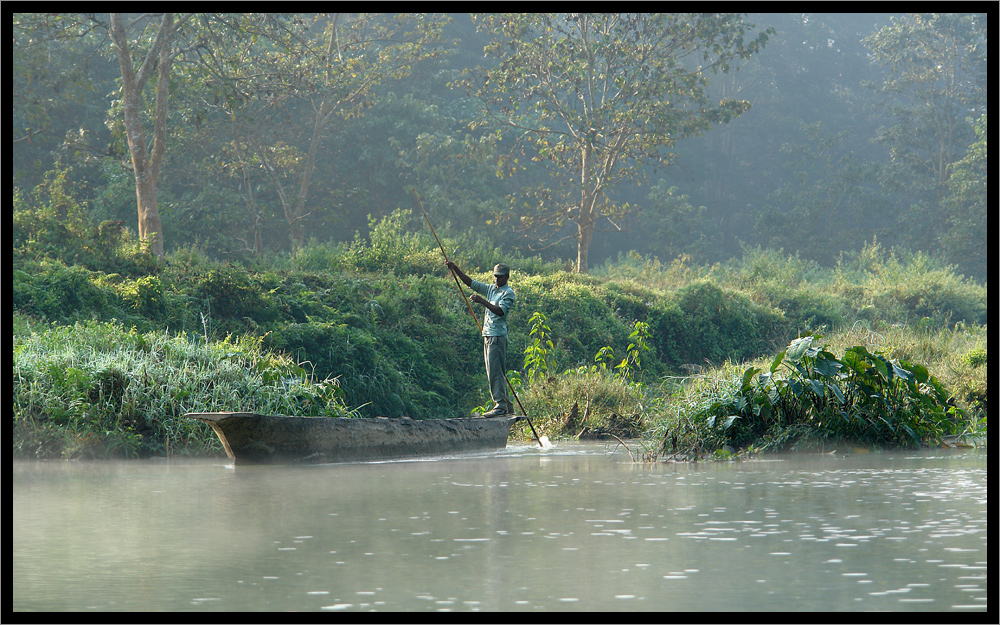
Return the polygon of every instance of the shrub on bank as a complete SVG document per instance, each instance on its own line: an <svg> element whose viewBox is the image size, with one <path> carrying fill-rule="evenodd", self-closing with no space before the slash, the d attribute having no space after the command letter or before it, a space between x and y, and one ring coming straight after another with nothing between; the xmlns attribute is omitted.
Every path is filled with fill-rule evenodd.
<svg viewBox="0 0 1000 625"><path fill-rule="evenodd" d="M668 337L670 348L662 347L665 354L669 354L672 364L701 364L707 361L719 363L727 359L741 360L756 357L773 349L776 342L784 340L789 332L788 324L780 311L755 304L742 294L725 290L712 282L700 281L679 289L675 295L676 309L650 323L655 336Z"/></svg>
<svg viewBox="0 0 1000 625"><path fill-rule="evenodd" d="M109 220L94 224L88 221L86 203L78 201L75 196L76 182L72 180L71 169L47 171L43 183L29 193L17 188L13 192L12 249L15 266L22 262L57 261L70 265L76 265L95 271L133 276L141 276L157 273L159 266L158 261L122 222Z"/></svg>
<svg viewBox="0 0 1000 625"><path fill-rule="evenodd" d="M13 270L13 309L37 317L63 323L69 323L96 315L104 317L123 313L120 304L112 294L94 283L94 273L82 267L68 267L59 263L44 261Z"/></svg>
<svg viewBox="0 0 1000 625"><path fill-rule="evenodd" d="M902 324L920 324L935 327L953 327L958 323L982 325L987 324L987 287L955 273L954 268L922 253L900 255L893 251L886 251L875 241L858 252L843 255L835 270L835 289L862 318Z"/></svg>
<svg viewBox="0 0 1000 625"><path fill-rule="evenodd" d="M671 415L658 421L648 432L647 447L652 458L668 452L689 458L723 449L729 454L741 450L754 452L846 443L884 447L917 447L928 444L940 444L945 437L985 436L986 416L963 411L936 377L924 365L888 355L880 350L870 351L866 345L850 345L838 359L816 335L797 338L769 363L742 368L729 365L713 374L695 380L670 407Z"/></svg>

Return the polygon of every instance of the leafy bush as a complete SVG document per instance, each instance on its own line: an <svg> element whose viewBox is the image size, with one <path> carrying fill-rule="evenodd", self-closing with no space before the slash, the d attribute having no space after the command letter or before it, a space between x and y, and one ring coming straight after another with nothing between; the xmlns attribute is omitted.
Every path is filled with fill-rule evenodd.
<svg viewBox="0 0 1000 625"><path fill-rule="evenodd" d="M409 223L413 220L412 211L404 209L396 209L390 215L379 220L369 216L369 239L367 243L358 233L345 255L349 262L358 269L379 273L390 273L407 274L421 272L429 272L440 266L439 255L435 253L422 233L416 232L406 232Z"/></svg>
<svg viewBox="0 0 1000 625"><path fill-rule="evenodd" d="M137 314L150 319L162 319L166 311L162 281L157 276L146 276L126 284L123 289L123 298Z"/></svg>
<svg viewBox="0 0 1000 625"><path fill-rule="evenodd" d="M873 296L873 304L889 310L895 308L895 312L905 321L912 323L927 319L935 326L950 327L959 322L984 325L987 321L987 300L985 288L970 283L956 276L949 270L927 268L918 255L918 260L904 271L890 271L882 278L883 288Z"/></svg>
<svg viewBox="0 0 1000 625"><path fill-rule="evenodd" d="M987 349L980 347L974 349L969 351L962 357L965 364L976 369L981 366L985 367L987 364Z"/></svg>
<svg viewBox="0 0 1000 625"><path fill-rule="evenodd" d="M884 251L876 241L855 254L843 254L836 268L836 290L847 297L847 304L871 319L879 319L892 323L916 324L922 323L940 327L953 327L956 323L983 324L987 323L987 288L956 274L953 268L923 253L901 254Z"/></svg>
<svg viewBox="0 0 1000 625"><path fill-rule="evenodd" d="M820 283L828 280L827 273L815 261L805 260L796 255L787 255L781 250L753 247L743 245L740 256L713 268L712 274L719 282L746 292L778 292L799 286L805 283Z"/></svg>
<svg viewBox="0 0 1000 625"><path fill-rule="evenodd" d="M380 356L375 339L367 331L344 324L309 322L301 324L287 324L269 333L263 343L270 349L290 354L319 375L337 378L344 391L347 404L360 407L368 416L402 416L408 412L402 396L406 394L403 381L397 370L386 365L385 359Z"/></svg>
<svg viewBox="0 0 1000 625"><path fill-rule="evenodd" d="M844 308L842 299L829 293L813 288L806 287L783 294L773 299L774 305L783 312L789 323L805 331L810 331L816 329L831 329L842 326L846 321Z"/></svg>
<svg viewBox="0 0 1000 625"><path fill-rule="evenodd" d="M917 446L966 432L972 423L955 407L943 386L923 365L887 358L880 352L871 352L863 345L850 346L839 359L818 342L820 336L799 337L774 358L767 368L749 367L723 381L716 381L710 393L701 392L701 397L710 399L673 422L673 434L686 437L690 445L710 450L727 446L735 449L750 446L758 450L787 447L798 442L833 441L860 442L888 447Z"/></svg>
<svg viewBox="0 0 1000 625"><path fill-rule="evenodd" d="M194 283L192 290L195 296L203 300L208 307L212 315L222 318L240 318L256 315L264 303L260 290L251 284L248 274L242 267L232 265L217 269L211 269Z"/></svg>
<svg viewBox="0 0 1000 625"><path fill-rule="evenodd" d="M273 277L266 274L252 275L241 265L225 265L194 273L185 288L189 303L196 307L207 334L222 337L229 333L236 334L257 333L259 326L269 325L277 321L281 315L272 296L272 291L276 286Z"/></svg>
<svg viewBox="0 0 1000 625"><path fill-rule="evenodd" d="M345 251L341 245L333 243L322 244L312 240L306 245L292 252L290 259L292 265L299 270L314 273L333 271L341 268L345 255Z"/></svg>
<svg viewBox="0 0 1000 625"><path fill-rule="evenodd" d="M700 281L679 289L674 297L677 306L658 319L650 321L655 341L659 343L664 354L673 364L700 363L706 360L717 362L753 358L769 351L776 340L782 340L789 326L781 313L755 304L739 293L724 290L712 282ZM662 346L663 337L668 337L672 350Z"/></svg>
<svg viewBox="0 0 1000 625"><path fill-rule="evenodd" d="M691 256L684 254L672 260L669 265L663 264L658 257L643 256L633 250L626 253L619 253L617 259L596 267L590 274L602 277L609 281L624 283L639 284L651 289L664 290L673 290L694 281L705 279L719 267L705 268L690 265Z"/></svg>
<svg viewBox="0 0 1000 625"><path fill-rule="evenodd" d="M58 262L44 261L30 266L22 266L25 270L14 269L13 274L13 295L14 309L37 317L60 322L71 322L81 319L87 319L94 315L104 318L122 314L118 300L113 293L96 285L92 278L96 275L81 266L67 267Z"/></svg>
<svg viewBox="0 0 1000 625"><path fill-rule="evenodd" d="M73 189L72 168L53 170L45 174L44 181L28 195L18 188L13 191L13 256L15 267L43 259L81 266L90 270L132 276L142 276L156 273L161 265L136 238L134 234L119 221L109 220L94 225L89 221L87 204L78 200Z"/></svg>

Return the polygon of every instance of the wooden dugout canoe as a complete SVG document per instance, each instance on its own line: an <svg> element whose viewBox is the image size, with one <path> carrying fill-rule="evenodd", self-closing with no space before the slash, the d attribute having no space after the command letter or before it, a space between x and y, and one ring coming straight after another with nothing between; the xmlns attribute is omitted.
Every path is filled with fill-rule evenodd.
<svg viewBox="0 0 1000 625"><path fill-rule="evenodd" d="M382 460L502 449L506 446L511 425L522 417L432 419L346 418L260 415L253 413L229 412L188 413L184 416L208 423L216 433L234 464L291 463L310 464Z"/></svg>

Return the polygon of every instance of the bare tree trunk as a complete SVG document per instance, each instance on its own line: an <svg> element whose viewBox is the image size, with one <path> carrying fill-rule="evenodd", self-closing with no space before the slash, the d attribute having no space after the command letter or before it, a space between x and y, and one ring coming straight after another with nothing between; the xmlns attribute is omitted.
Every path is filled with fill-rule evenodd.
<svg viewBox="0 0 1000 625"><path fill-rule="evenodd" d="M588 273L588 264L589 250L594 230L594 224L593 220L586 221L578 220L577 225L578 230L577 234L578 244L577 273L584 274Z"/></svg>
<svg viewBox="0 0 1000 625"><path fill-rule="evenodd" d="M157 34L151 47L137 73L134 68L121 14L111 13L111 32L123 79L122 92L125 131L133 166L136 186L138 229L140 239L147 242L152 253L162 258L164 254L164 245L157 201L157 182L165 146L166 120L169 97L169 75L172 58L170 52L170 42L174 32L173 13L163 13ZM155 68L157 72L156 99L154 118L152 149L147 152L142 116L142 91Z"/></svg>
<svg viewBox="0 0 1000 625"><path fill-rule="evenodd" d="M313 131L308 152L303 167L302 178L299 192L294 205L290 211L286 204L285 216L290 228L290 237L291 249L294 251L304 246L305 230L305 219L311 211L307 211L306 207L311 187L311 179L316 166L316 158L322 134L334 108L334 96L327 94L316 109ZM325 57L327 63L332 63L333 55L337 47L337 29L339 24L340 14L335 14L328 41ZM331 80L331 71L328 65L327 74L327 81Z"/></svg>
<svg viewBox="0 0 1000 625"><path fill-rule="evenodd" d="M620 132L612 141L602 164L595 168L592 162L594 160L593 137L587 139L581 153L581 197L578 216L576 216L578 253L576 273L584 274L589 272L589 250L597 221L601 216L599 205L607 182L611 177L618 159L627 142L627 136Z"/></svg>
<svg viewBox="0 0 1000 625"><path fill-rule="evenodd" d="M306 208L311 185L311 178L316 166L316 157L320 141L325 124L329 117L331 107L325 99L321 104L317 112L309 150L306 157L303 168L301 185L292 210L286 210L286 219L290 228L290 237L291 247L293 251L304 247L305 229L305 219L309 212Z"/></svg>
<svg viewBox="0 0 1000 625"><path fill-rule="evenodd" d="M589 270L589 249L595 229L598 216L598 210L597 206L601 191L585 190L582 194L579 212L576 218L577 230L577 239L578 251L576 272L585 275Z"/></svg>
<svg viewBox="0 0 1000 625"><path fill-rule="evenodd" d="M582 274L588 273L588 261L589 251L594 229L594 215L595 197L589 190L593 155L594 151L593 144L594 137L585 137L581 153L580 182L581 192L579 212L576 218L577 230L577 241L578 251L576 272Z"/></svg>

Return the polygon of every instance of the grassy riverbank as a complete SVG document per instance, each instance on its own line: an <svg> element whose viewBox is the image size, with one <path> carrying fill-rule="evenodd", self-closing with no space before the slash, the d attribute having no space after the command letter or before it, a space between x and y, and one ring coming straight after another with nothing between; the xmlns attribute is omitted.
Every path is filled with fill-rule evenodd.
<svg viewBox="0 0 1000 625"><path fill-rule="evenodd" d="M741 258L722 265L696 266L682 258L669 264L628 254L582 277L543 259L517 257L465 236L444 240L470 274L485 278L498 257L512 264L518 301L512 320L511 378L540 435L644 437L645 457L725 455L829 444L845 437L861 445L933 444L941 437L986 430L986 289L922 255L901 257L874 244L827 269L771 250L745 249ZM80 241L69 265L65 254L14 246L14 457L101 457L220 453L208 427L179 418L186 411L243 410L289 414L438 417L470 414L487 403L480 340L428 233L407 231L403 212L373 225L371 237L348 245L313 245L292 256L230 264L212 260L196 250L183 250L155 263L125 237L92 245ZM891 421L898 411L864 403L838 404L839 381L826 378L820 404L796 392L790 378L797 360L780 361L769 379L789 393L757 422L765 397L751 394L781 354L797 336L824 334L814 345L843 366L864 347L875 370L910 371L916 386L888 387L922 424L910 437L902 421L886 428L858 426L857 415ZM833 409L846 413L855 427L836 428ZM736 420L741 395L751 411Z"/></svg>
<svg viewBox="0 0 1000 625"><path fill-rule="evenodd" d="M288 357L261 349L261 339L250 337L209 342L162 332L138 332L113 322L79 322L71 326L38 327L26 318L14 315L14 457L96 458L220 454L223 448L207 425L182 417L187 412L232 411L329 416L350 416L343 402L343 392L332 380L316 381Z"/></svg>

